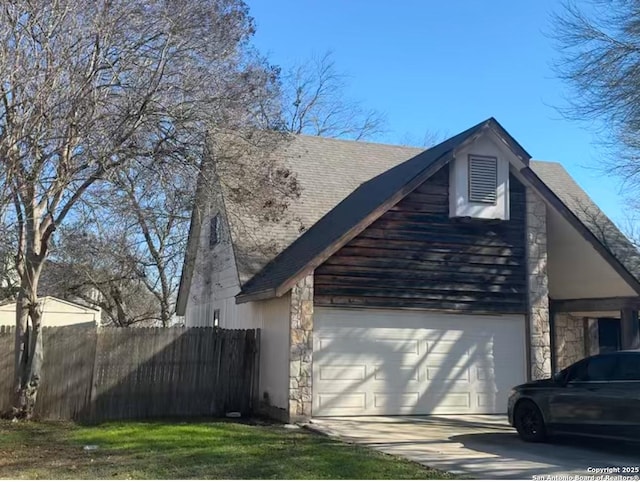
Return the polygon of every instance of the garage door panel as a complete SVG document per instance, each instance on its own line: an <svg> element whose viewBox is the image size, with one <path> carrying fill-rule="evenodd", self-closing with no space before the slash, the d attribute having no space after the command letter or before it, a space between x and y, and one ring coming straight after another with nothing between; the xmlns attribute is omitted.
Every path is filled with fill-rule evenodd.
<svg viewBox="0 0 640 482"><path fill-rule="evenodd" d="M414 409L418 405L418 401L420 396L420 392L407 392L405 393L374 393L373 404L376 409L389 410L404 408Z"/></svg>
<svg viewBox="0 0 640 482"><path fill-rule="evenodd" d="M427 352L430 354L440 354L448 356L468 356L470 338L465 338L461 336L461 337L455 340L439 340L437 341L427 340Z"/></svg>
<svg viewBox="0 0 640 482"><path fill-rule="evenodd" d="M318 396L319 404L319 408L328 415L334 414L337 415L342 413L349 414L358 413L366 409L366 394L363 392L352 392L354 391L348 393L336 392L323 393Z"/></svg>
<svg viewBox="0 0 640 482"><path fill-rule="evenodd" d="M476 404L479 408L484 409L490 409L495 406L496 402L496 392L487 393L477 392L476 395Z"/></svg>
<svg viewBox="0 0 640 482"><path fill-rule="evenodd" d="M362 364L363 365L335 365L319 366L319 379L322 381L341 381L345 380L350 381L364 381L366 377L366 365Z"/></svg>
<svg viewBox="0 0 640 482"><path fill-rule="evenodd" d="M374 379L377 381L393 381L400 382L419 381L421 377L420 376L419 368L415 365L384 364L386 365L374 365Z"/></svg>
<svg viewBox="0 0 640 482"><path fill-rule="evenodd" d="M365 354L370 353L376 353L374 346L375 346L375 342L371 340L350 336L345 334L344 336L338 337L333 336L331 337L321 336L319 348L321 352L327 352L335 354L344 353L350 354L355 353L361 353Z"/></svg>
<svg viewBox="0 0 640 482"><path fill-rule="evenodd" d="M402 363L415 364L420 356L420 344L419 340L396 339L388 340L374 338L370 339L355 338L346 334L339 337L318 336L317 350L314 350L314 355L317 359L335 362L338 359L343 359L346 354L348 359L355 356L358 360L381 361L393 361Z"/></svg>
<svg viewBox="0 0 640 482"><path fill-rule="evenodd" d="M494 368L490 366L486 367L481 367L475 366L476 379L480 381L493 381L495 378L495 372Z"/></svg>
<svg viewBox="0 0 640 482"><path fill-rule="evenodd" d="M342 415L505 413L509 388L524 381L524 316L476 316L441 314L417 311L357 310L319 308L314 315L313 416Z"/></svg>
<svg viewBox="0 0 640 482"><path fill-rule="evenodd" d="M415 339L383 339L379 338L374 340L375 349L383 354L394 355L403 355L407 354L412 355L419 355L419 340Z"/></svg>
<svg viewBox="0 0 640 482"><path fill-rule="evenodd" d="M426 403L433 408L431 413L441 414L450 413L464 413L471 408L471 394L468 392L457 392L449 390L439 392L434 390L429 394L430 401Z"/></svg>
<svg viewBox="0 0 640 482"><path fill-rule="evenodd" d="M461 381L470 382L470 371L468 367L456 365L448 366L444 363L441 365L431 365L426 367L426 380L431 382L444 381Z"/></svg>

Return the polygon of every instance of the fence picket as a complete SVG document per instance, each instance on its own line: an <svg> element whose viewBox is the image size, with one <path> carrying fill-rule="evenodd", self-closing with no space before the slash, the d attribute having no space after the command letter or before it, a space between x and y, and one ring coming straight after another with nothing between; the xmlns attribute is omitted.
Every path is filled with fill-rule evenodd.
<svg viewBox="0 0 640 482"><path fill-rule="evenodd" d="M91 421L150 418L172 416L222 416L228 410L242 410L243 414L248 414L257 395L258 359L257 353L258 337L255 330L225 330L217 328L95 328L66 326L43 328L43 339L45 355L41 384L35 409L37 418ZM14 328L0 325L0 414L11 409L14 362Z"/></svg>

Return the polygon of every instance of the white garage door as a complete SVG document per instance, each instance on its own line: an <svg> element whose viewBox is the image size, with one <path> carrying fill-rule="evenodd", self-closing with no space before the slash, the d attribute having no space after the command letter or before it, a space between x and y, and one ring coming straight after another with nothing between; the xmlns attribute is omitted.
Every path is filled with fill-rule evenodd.
<svg viewBox="0 0 640 482"><path fill-rule="evenodd" d="M314 317L313 396L313 416L419 414L506 413L508 393L511 387L525 381L525 358L524 315L491 316L442 314L421 311L357 310L317 308Z"/></svg>

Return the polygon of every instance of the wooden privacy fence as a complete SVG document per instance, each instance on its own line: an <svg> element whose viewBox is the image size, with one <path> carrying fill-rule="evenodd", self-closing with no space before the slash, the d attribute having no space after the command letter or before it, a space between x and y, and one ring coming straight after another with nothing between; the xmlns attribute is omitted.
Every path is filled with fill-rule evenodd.
<svg viewBox="0 0 640 482"><path fill-rule="evenodd" d="M247 414L251 413L257 398L259 353L259 330L225 330L217 328L96 328L66 326L43 328L44 360L42 379L35 409L36 417L43 419L61 419L91 421L179 416L220 416L232 410ZM0 413L9 410L12 402L12 386L14 371L14 327L0 327Z"/></svg>

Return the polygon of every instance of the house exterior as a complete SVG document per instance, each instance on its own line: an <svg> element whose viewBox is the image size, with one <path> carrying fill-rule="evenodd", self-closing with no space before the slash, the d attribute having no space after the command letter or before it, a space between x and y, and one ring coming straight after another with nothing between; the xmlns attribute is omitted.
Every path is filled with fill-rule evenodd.
<svg viewBox="0 0 640 482"><path fill-rule="evenodd" d="M100 322L100 317L101 313L100 309L96 309L76 303L51 296L46 296L42 298L42 327L52 327L76 325L81 326L97 326ZM0 306L0 326L5 325L15 325L16 321L16 302L10 302Z"/></svg>
<svg viewBox="0 0 640 482"><path fill-rule="evenodd" d="M351 415L504 413L510 388L529 379L542 379L584 356L606 350L639 346L640 254L559 164L535 161L493 117L427 150L296 135L276 154L296 176L302 188L300 197L289 205L287 218L271 224L260 220L259 213L241 212L222 187L202 202L194 212L177 308L188 326L218 325L225 328L261 328L260 394L266 412L287 421L321 416Z"/></svg>

